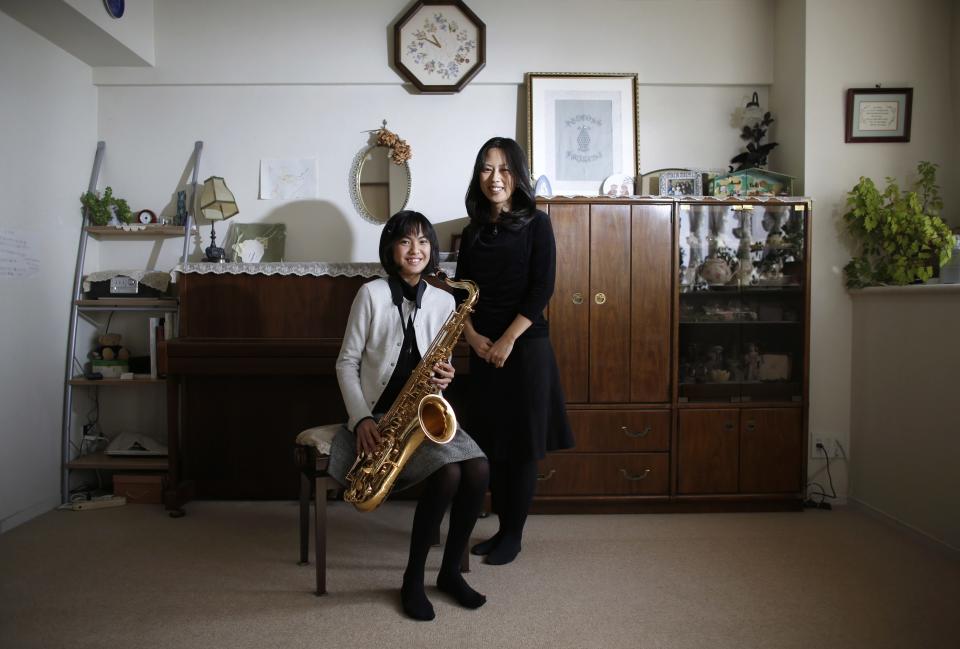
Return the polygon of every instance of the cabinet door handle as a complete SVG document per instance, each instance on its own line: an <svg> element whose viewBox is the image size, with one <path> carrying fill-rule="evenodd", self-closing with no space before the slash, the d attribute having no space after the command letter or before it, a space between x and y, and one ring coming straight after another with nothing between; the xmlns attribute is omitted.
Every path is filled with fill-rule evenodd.
<svg viewBox="0 0 960 649"><path fill-rule="evenodd" d="M637 481L645 479L649 475L651 471L649 468L644 470L638 474L630 474L627 469L621 468L620 467L620 471L625 479L631 481Z"/></svg>
<svg viewBox="0 0 960 649"><path fill-rule="evenodd" d="M756 427L755 421L751 420L750 420L746 423L746 427L747 431L751 432L755 431Z"/></svg>
<svg viewBox="0 0 960 649"><path fill-rule="evenodd" d="M607 298L606 299L606 295L602 292L599 292L595 295L594 300L597 305L601 305L605 303Z"/></svg>
<svg viewBox="0 0 960 649"><path fill-rule="evenodd" d="M555 474L556 470L551 468L547 474L537 474L537 481L546 481L551 479Z"/></svg>
<svg viewBox="0 0 960 649"><path fill-rule="evenodd" d="M578 292L572 294L572 301L574 305L579 305L583 303L583 297L582 293Z"/></svg>
<svg viewBox="0 0 960 649"><path fill-rule="evenodd" d="M723 424L723 430L728 432L734 430L734 426L733 422L729 421L728 421Z"/></svg>
<svg viewBox="0 0 960 649"><path fill-rule="evenodd" d="M621 430L623 431L626 436L633 438L641 438L646 436L652 431L652 427L648 425L638 432L634 432L630 430L625 426L621 426Z"/></svg>

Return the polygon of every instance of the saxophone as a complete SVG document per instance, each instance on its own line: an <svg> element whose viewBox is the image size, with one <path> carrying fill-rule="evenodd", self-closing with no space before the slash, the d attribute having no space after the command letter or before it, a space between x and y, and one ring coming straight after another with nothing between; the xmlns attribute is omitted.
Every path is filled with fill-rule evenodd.
<svg viewBox="0 0 960 649"><path fill-rule="evenodd" d="M346 476L345 500L352 503L357 510L367 512L377 508L389 494L397 477L414 452L426 438L441 445L451 441L456 434L457 422L453 409L431 382L434 364L448 359L478 298L478 289L472 281L455 281L438 272L438 277L451 287L468 291L468 298L448 318L413 372L389 410L377 424L381 440L372 453L361 452Z"/></svg>

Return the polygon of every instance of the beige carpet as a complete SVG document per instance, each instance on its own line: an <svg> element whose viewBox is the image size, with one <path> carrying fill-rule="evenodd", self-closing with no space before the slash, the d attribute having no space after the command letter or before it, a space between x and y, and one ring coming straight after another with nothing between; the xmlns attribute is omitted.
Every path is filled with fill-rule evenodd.
<svg viewBox="0 0 960 649"><path fill-rule="evenodd" d="M194 502L183 519L169 519L159 507L142 505L82 512L53 511L0 536L0 648L159 648L522 647L682 649L960 648L960 560L957 555L856 510L812 511L801 513L530 517L522 554L512 565L493 567L475 561L467 581L489 597L487 605L476 611L463 610L434 588L427 589L438 615L434 622L412 622L401 615L397 591L405 561L412 502L389 503L373 514L358 514L342 502L330 505L328 596L313 596L313 568L297 566L297 507L294 503ZM441 552L434 549L428 563L428 583L432 584ZM476 538L494 531L493 518L479 521Z"/></svg>

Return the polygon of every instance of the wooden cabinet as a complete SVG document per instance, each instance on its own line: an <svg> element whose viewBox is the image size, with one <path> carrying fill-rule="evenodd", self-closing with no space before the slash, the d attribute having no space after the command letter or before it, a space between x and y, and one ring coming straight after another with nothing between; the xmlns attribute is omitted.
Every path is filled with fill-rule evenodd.
<svg viewBox="0 0 960 649"><path fill-rule="evenodd" d="M679 261L678 303L676 499L725 497L730 501L763 500L800 503L804 488L809 304L809 204L803 200L732 202L680 201L677 214Z"/></svg>
<svg viewBox="0 0 960 649"><path fill-rule="evenodd" d="M554 349L568 403L666 403L670 401L670 359L672 284L672 204L591 203L582 200L573 202L551 202L540 206L549 212L557 241L557 281L548 312Z"/></svg>
<svg viewBox="0 0 960 649"><path fill-rule="evenodd" d="M579 500L609 497L668 498L670 481L671 369L673 254L673 202L575 199L543 201L540 207L549 213L557 242L557 280L548 311L551 335L577 446L572 451L553 454L540 465L539 500L560 500L573 504Z"/></svg>
<svg viewBox="0 0 960 649"><path fill-rule="evenodd" d="M550 215L557 243L557 279L547 316L577 447L550 455L540 464L536 508L541 511L618 511L799 507L805 482L809 307L809 201L797 199L770 200L612 199L599 197L542 199L538 206Z"/></svg>
<svg viewBox="0 0 960 649"><path fill-rule="evenodd" d="M721 494L797 494L802 486L802 457L801 409L797 408L728 408L685 410L679 411L678 442L678 470L677 495Z"/></svg>

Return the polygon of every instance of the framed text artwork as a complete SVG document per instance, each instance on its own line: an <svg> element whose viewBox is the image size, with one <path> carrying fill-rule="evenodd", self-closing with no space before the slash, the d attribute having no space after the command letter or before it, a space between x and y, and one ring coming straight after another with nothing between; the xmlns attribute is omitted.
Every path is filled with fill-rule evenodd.
<svg viewBox="0 0 960 649"><path fill-rule="evenodd" d="M913 88L852 88L847 90L845 120L845 143L896 142L910 142L910 134Z"/></svg>
<svg viewBox="0 0 960 649"><path fill-rule="evenodd" d="M460 0L420 0L394 25L394 63L399 72L424 93L457 93L485 66L485 24Z"/></svg>
<svg viewBox="0 0 960 649"><path fill-rule="evenodd" d="M637 134L637 74L526 73L525 78L527 98L527 145L532 177L547 176L556 195L599 195L605 179L614 174L638 177L639 144Z"/></svg>

